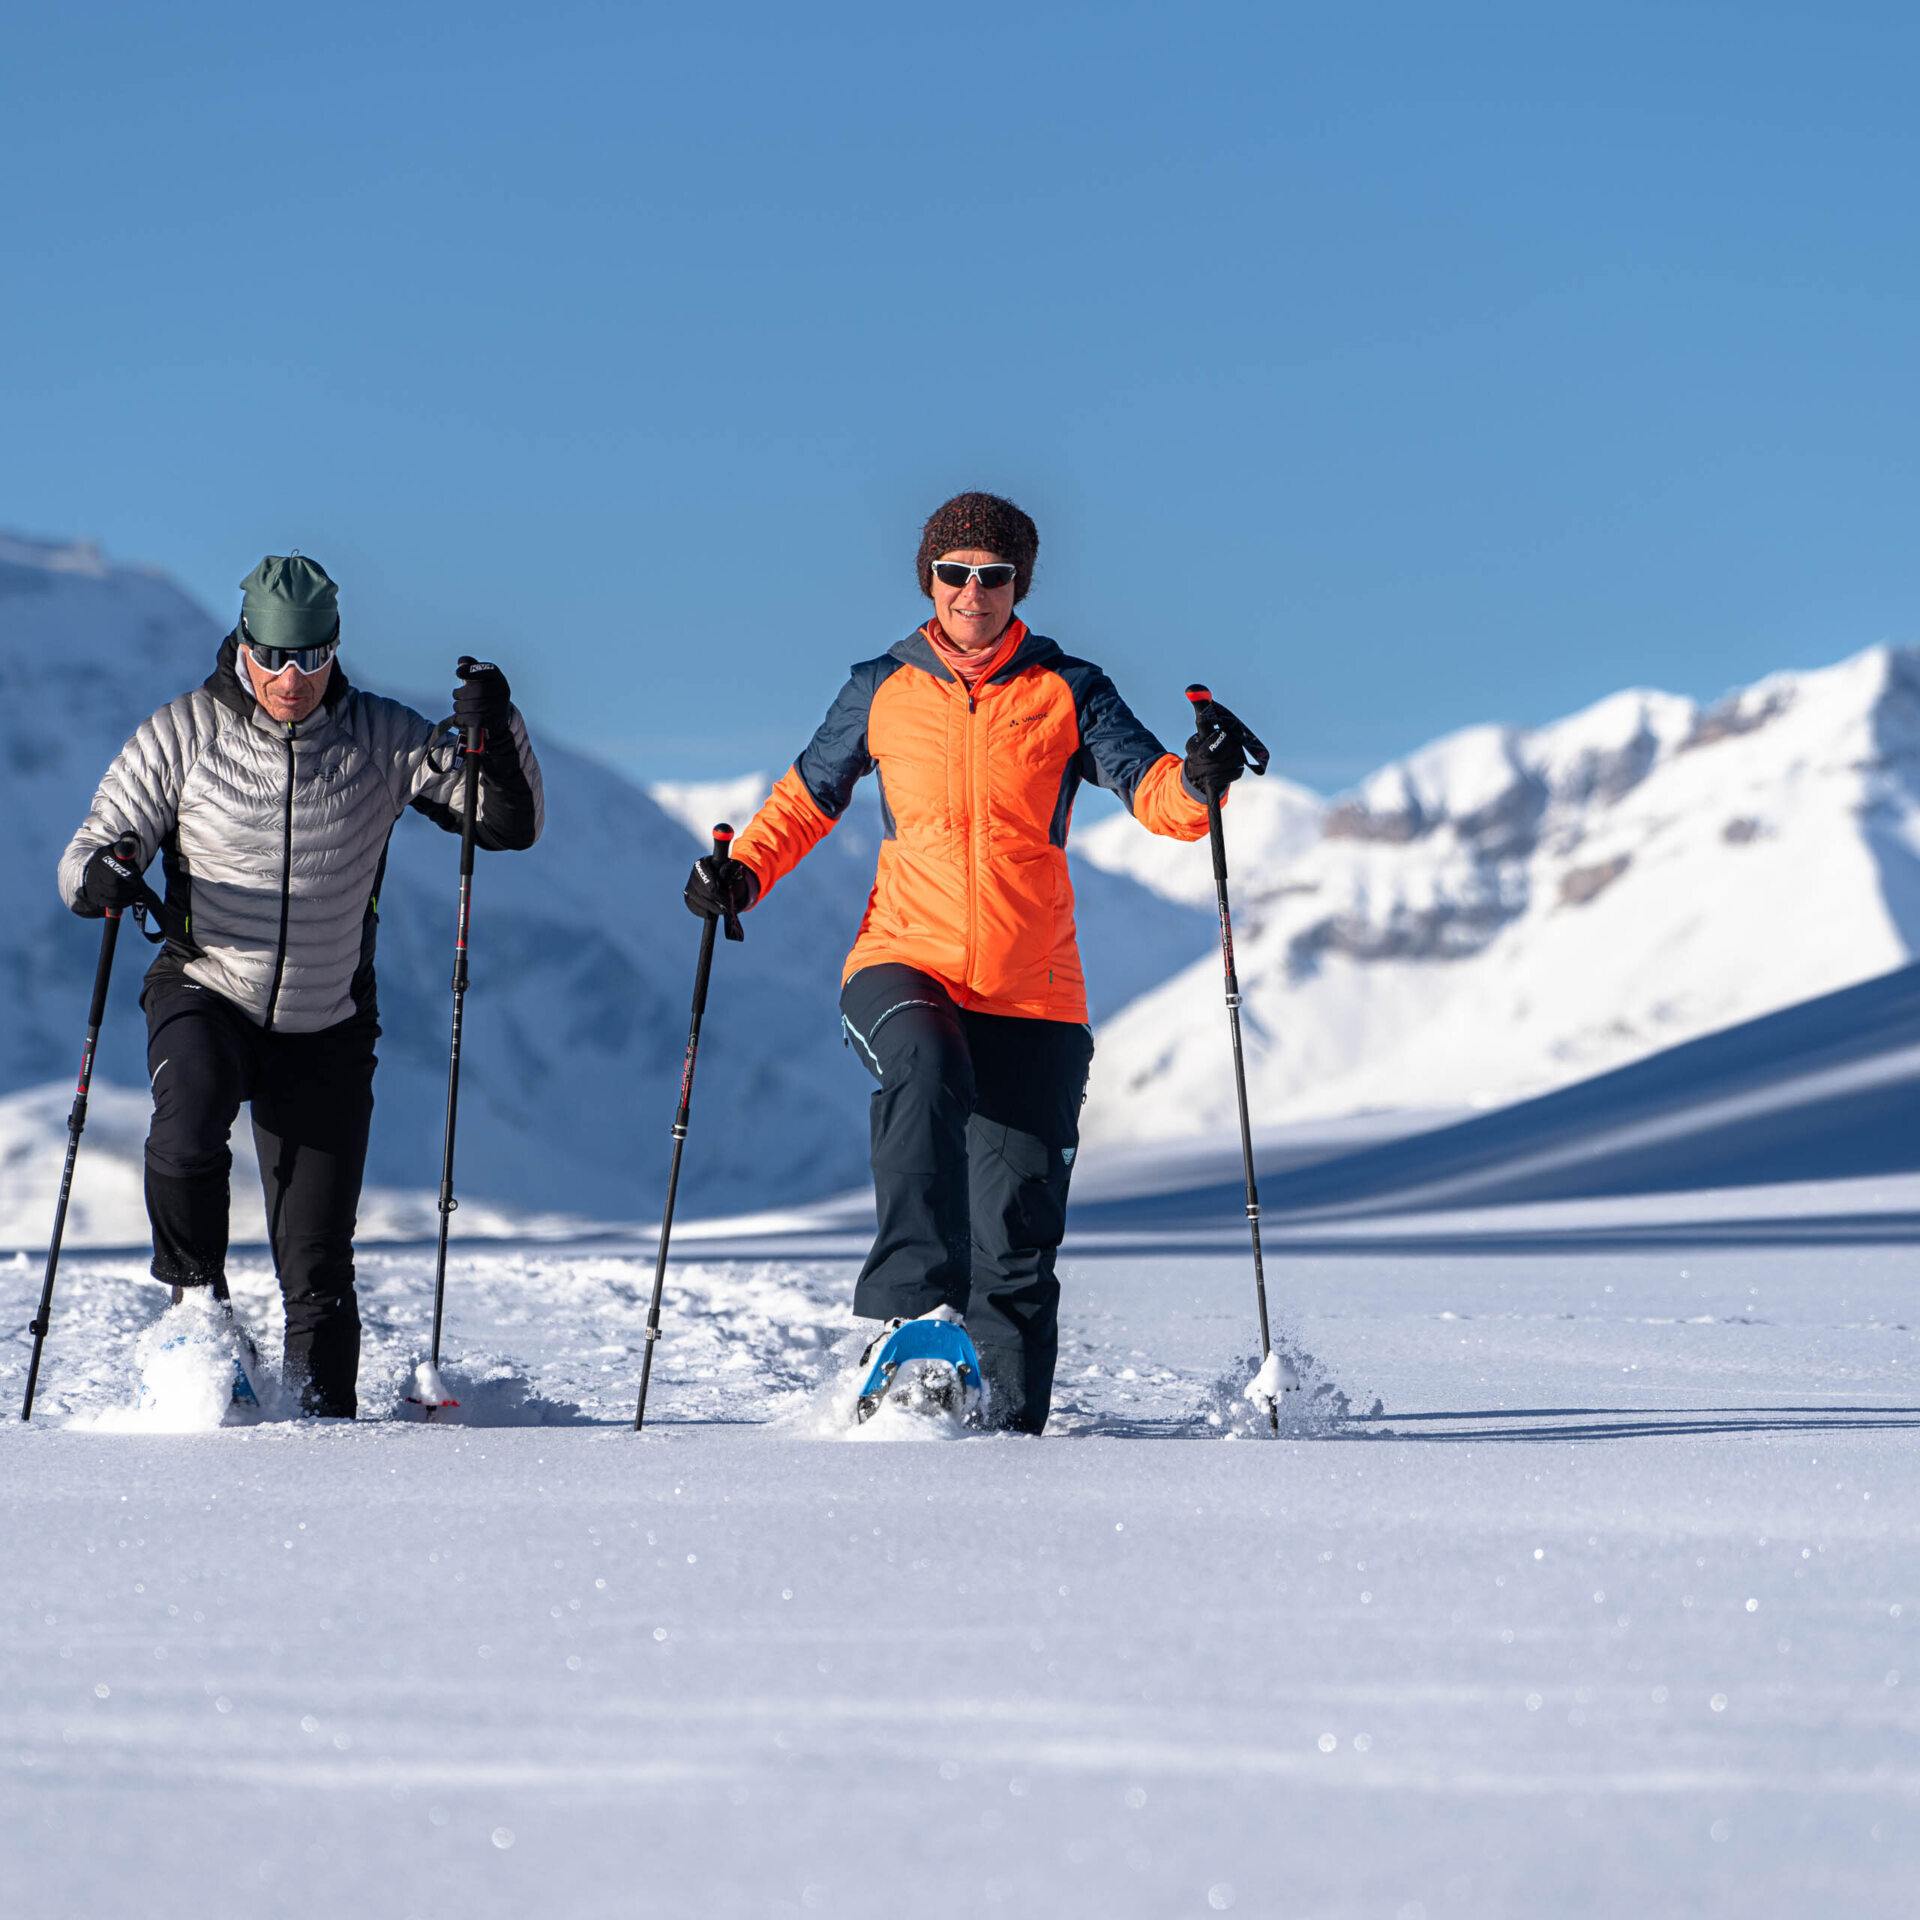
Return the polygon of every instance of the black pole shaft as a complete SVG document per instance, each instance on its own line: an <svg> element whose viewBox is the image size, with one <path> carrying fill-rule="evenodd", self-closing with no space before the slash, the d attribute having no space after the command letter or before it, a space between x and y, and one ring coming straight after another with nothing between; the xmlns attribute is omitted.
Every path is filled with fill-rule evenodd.
<svg viewBox="0 0 1920 1920"><path fill-rule="evenodd" d="M50 1311L81 1136L86 1122L90 1084L100 1029L102 1025L121 916L118 911L109 911L105 918L77 1090L68 1121L69 1138L38 1310L29 1328L34 1338L21 1415L23 1422L31 1419L45 1338L50 1328Z"/></svg>
<svg viewBox="0 0 1920 1920"><path fill-rule="evenodd" d="M696 970L688 1040L678 1107L671 1131L672 1141L669 1170L650 1306L645 1330L642 1368L634 1426L636 1434L643 1429L654 1351L660 1336L661 1309L682 1156L688 1129L691 1094L719 919L709 915L704 924ZM713 852L715 859L725 859L733 837L730 825L715 830Z"/></svg>
<svg viewBox="0 0 1920 1920"><path fill-rule="evenodd" d="M1246 1081L1240 1013L1240 996L1234 950L1221 807L1217 790L1208 792L1209 827L1225 977L1225 1000L1229 1016L1245 1182L1245 1205L1251 1235L1263 1364L1272 1349L1260 1227L1260 1215ZM1271 1431L1278 1433L1277 1406L1269 1405Z"/></svg>
<svg viewBox="0 0 1920 1920"><path fill-rule="evenodd" d="M449 1075L440 1192L431 1349L431 1363L437 1371L440 1355L450 1218L458 1203L452 1193L465 992L468 984L468 943L477 815L479 764L485 736L470 728L462 736L464 771L460 881L452 997Z"/></svg>

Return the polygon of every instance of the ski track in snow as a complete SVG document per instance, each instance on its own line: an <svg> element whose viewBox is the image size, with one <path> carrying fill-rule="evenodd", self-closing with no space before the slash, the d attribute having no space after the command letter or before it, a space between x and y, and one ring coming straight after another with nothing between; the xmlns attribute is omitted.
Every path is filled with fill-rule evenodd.
<svg viewBox="0 0 1920 1920"><path fill-rule="evenodd" d="M842 1447L858 1352L850 1257L700 1257L671 1268L646 1436L629 1433L653 1263L643 1250L455 1245L444 1366L461 1411L423 1428L401 1398L431 1322L431 1251L363 1252L363 1422L350 1428L273 1418L203 1432L160 1432L132 1406L135 1354L161 1337L164 1296L134 1256L75 1253L63 1267L36 1422L14 1421L39 1264L0 1260L0 1812L5 1912L514 1916L1255 1915L1267 1920L1472 1920L1543 1915L1908 1916L1920 1863L1920 1492L1913 1255L1907 1246L1790 1244L1523 1253L1289 1252L1278 1234L1268 1264L1278 1325L1306 1382L1277 1445L1246 1401L1253 1296L1245 1251L1147 1244L1067 1256L1057 1416L1044 1441L982 1435L884 1415ZM271 1361L280 1333L266 1264L245 1251L232 1264L236 1307Z"/></svg>

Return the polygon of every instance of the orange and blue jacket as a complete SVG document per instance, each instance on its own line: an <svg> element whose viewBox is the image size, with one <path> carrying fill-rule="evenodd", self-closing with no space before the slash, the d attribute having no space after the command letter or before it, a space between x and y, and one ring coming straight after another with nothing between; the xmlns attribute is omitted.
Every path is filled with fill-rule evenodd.
<svg viewBox="0 0 1920 1920"><path fill-rule="evenodd" d="M941 662L922 627L879 658L857 664L812 740L731 848L757 877L762 899L842 818L860 778L878 772L884 836L869 904L842 977L883 961L906 964L936 977L964 1010L1084 1024L1088 1017L1066 847L1074 799L1083 780L1108 788L1152 832L1191 842L1208 832L1207 806L1184 783L1181 764L1133 715L1105 673L1014 621L1011 654L971 691Z"/></svg>

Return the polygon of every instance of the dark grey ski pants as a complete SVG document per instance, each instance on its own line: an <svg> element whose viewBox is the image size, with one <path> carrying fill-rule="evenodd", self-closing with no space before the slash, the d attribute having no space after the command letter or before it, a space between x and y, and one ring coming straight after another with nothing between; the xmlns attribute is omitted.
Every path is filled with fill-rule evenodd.
<svg viewBox="0 0 1920 1920"><path fill-rule="evenodd" d="M285 1307L285 1376L310 1413L354 1415L360 1340L352 1241L369 1137L378 1022L369 1012L313 1034L269 1034L217 993L165 975L150 978L145 994L154 1110L145 1152L146 1197L154 1241L153 1275L175 1286L211 1285L223 1280L229 1230L231 1131L242 1102L250 1103L274 1258Z"/></svg>
<svg viewBox="0 0 1920 1920"><path fill-rule="evenodd" d="M1058 1346L1055 1256L1064 1234L1067 1195L1093 1041L1085 1025L964 1012L937 979L908 966L889 963L861 969L845 985L840 1003L848 1039L880 1084L871 1107L871 1160L877 1199L878 1233L856 1288L855 1313L869 1318L915 1317L945 1303L964 1313L989 1380L997 1420L1037 1434L1047 1421Z"/></svg>

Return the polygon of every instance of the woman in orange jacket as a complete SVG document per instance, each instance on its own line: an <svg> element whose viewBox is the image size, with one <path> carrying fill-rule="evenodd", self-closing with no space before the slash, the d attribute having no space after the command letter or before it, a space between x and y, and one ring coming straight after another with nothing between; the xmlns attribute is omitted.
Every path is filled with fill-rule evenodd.
<svg viewBox="0 0 1920 1920"><path fill-rule="evenodd" d="M1226 787L1245 767L1233 745L1209 753L1196 735L1183 765L1133 716L1103 671L1029 630L1013 611L1031 584L1039 540L1033 521L1007 499L971 492L951 498L925 523L916 567L934 617L883 656L857 665L810 743L733 846L731 858L698 862L686 893L698 914L749 910L838 822L862 776L878 773L884 833L873 891L842 980L845 1034L879 1084L870 1123L879 1230L855 1291L856 1315L912 1319L944 1305L963 1314L982 1359L994 1422L1038 1434L1046 1423L1057 1350L1058 1283L1054 1271L1092 1048L1065 849L1074 797L1086 779L1115 792L1148 830L1189 841L1207 834L1206 786Z"/></svg>

